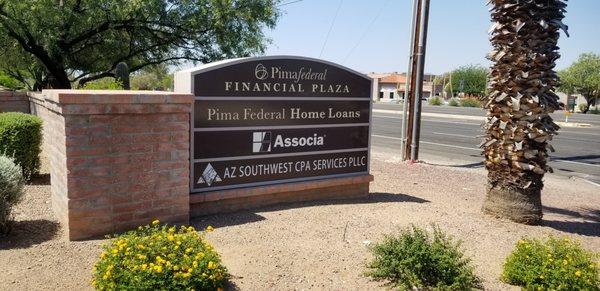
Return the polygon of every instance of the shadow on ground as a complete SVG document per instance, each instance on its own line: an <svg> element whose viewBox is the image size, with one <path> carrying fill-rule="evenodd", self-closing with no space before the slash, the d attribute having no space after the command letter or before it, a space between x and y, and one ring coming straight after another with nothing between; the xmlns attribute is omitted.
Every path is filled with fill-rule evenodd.
<svg viewBox="0 0 600 291"><path fill-rule="evenodd" d="M28 185L50 185L50 174L46 173L44 174L39 174L32 177L31 178L28 183Z"/></svg>
<svg viewBox="0 0 600 291"><path fill-rule="evenodd" d="M482 163L484 162L477 162L465 164L457 164L459 165L453 164L439 164L426 162L426 164L436 166L452 167L457 168L482 168L484 164Z"/></svg>
<svg viewBox="0 0 600 291"><path fill-rule="evenodd" d="M0 238L0 250L11 249L27 248L31 246L39 244L52 239L58 231L60 225L56 222L42 219L40 220L35 220L17 221L13 223L11 232L7 235Z"/></svg>
<svg viewBox="0 0 600 291"><path fill-rule="evenodd" d="M547 226L560 231L568 233L577 234L588 236L600 237L600 223L598 222L571 221L554 221L544 220L542 225Z"/></svg>
<svg viewBox="0 0 600 291"><path fill-rule="evenodd" d="M420 198L404 194L381 193L377 192L375 193L370 193L368 197L364 198L350 199L322 200L318 201L295 202L262 207L250 210L243 210L235 212L222 214L217 214L193 219L190 223L198 229L204 229L208 226L221 227L246 224L261 221L267 219L256 213L265 212L278 211L296 208L330 205L359 204L384 203L402 202L409 203L427 203L431 201Z"/></svg>
<svg viewBox="0 0 600 291"><path fill-rule="evenodd" d="M543 220L543 225L564 232L589 236L600 236L600 209L581 209L580 211L544 206L543 211L547 213L552 213L568 217L569 220Z"/></svg>
<svg viewBox="0 0 600 291"><path fill-rule="evenodd" d="M587 220L591 220L600 223L600 209L582 209L581 211L577 211L546 206L543 206L543 211L546 212L558 214L565 216L568 216L574 218L581 218Z"/></svg>

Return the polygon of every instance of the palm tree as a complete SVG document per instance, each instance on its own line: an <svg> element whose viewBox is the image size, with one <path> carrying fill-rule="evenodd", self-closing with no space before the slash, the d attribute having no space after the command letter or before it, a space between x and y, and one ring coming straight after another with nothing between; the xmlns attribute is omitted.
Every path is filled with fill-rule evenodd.
<svg viewBox="0 0 600 291"><path fill-rule="evenodd" d="M553 151L552 145L548 144L559 128L548 114L559 108L558 98L553 89L558 85L558 77L554 70L555 60L559 58L557 43L560 29L566 32L567 28L562 22L566 5L562 0L491 0L491 16L493 24L490 30L493 49L487 57L494 62L491 69L488 95L483 98L487 111L487 117L484 127L486 134L481 146L484 150L486 168L488 172L487 194L483 207L484 213L526 224L537 224L541 222L542 215L541 194L544 173L553 171L547 164L548 150Z"/></svg>

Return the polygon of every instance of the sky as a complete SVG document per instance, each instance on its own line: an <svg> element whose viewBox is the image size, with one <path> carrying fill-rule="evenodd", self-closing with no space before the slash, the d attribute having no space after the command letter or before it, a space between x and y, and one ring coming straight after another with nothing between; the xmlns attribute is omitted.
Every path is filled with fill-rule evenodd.
<svg viewBox="0 0 600 291"><path fill-rule="evenodd" d="M275 28L265 32L271 40L265 55L298 55L323 59L338 63L364 73L373 72L403 72L407 70L412 8L412 0L301 0L301 1L280 6L282 13ZM425 67L427 73L440 74L463 65L474 64L491 65L484 57L490 49L487 31L491 25L488 7L484 5L488 0L431 0ZM572 0L567 2L567 12L563 22L569 26L570 38L561 32L559 43L561 57L557 62L557 68L561 69L570 65L581 53L588 52L600 53L600 26L597 21L600 16L600 0ZM295 0L281 0L284 4Z"/></svg>

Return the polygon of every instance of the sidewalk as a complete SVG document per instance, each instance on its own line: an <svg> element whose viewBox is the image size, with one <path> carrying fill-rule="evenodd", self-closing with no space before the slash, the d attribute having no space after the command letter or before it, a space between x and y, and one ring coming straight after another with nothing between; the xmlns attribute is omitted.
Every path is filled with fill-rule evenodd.
<svg viewBox="0 0 600 291"><path fill-rule="evenodd" d="M421 115L425 117L433 117L454 119L469 120L484 122L486 117L480 116L465 115L453 114L436 113L426 112L422 112ZM557 121L553 121L561 127L567 127L588 128L593 126L589 123L567 122ZM372 109L373 113L393 114L398 115L403 115L403 112L398 110L378 109Z"/></svg>

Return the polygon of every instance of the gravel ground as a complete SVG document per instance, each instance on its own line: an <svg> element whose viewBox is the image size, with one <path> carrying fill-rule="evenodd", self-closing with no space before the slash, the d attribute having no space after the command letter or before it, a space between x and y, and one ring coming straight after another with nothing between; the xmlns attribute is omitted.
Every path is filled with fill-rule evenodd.
<svg viewBox="0 0 600 291"><path fill-rule="evenodd" d="M547 175L543 198L545 216L543 226L526 226L495 219L481 214L480 209L484 195L485 171L479 168L400 163L393 157L375 151L370 169L375 178L369 199L299 203L207 217L191 221L197 227L213 226L217 229L206 236L221 254L232 276L232 285L242 290L289 290L293 289L336 290L358 290L386 288L382 283L372 281L362 275L369 257L368 244L380 240L384 234L391 233L411 224L427 227L433 222L463 242L463 248L473 261L486 290L517 290L517 288L501 283L498 279L503 261L521 236L542 237L549 235L568 235L579 240L588 249L600 252L600 197L598 187L577 179L566 179L551 175ZM49 201L50 194L49 179L47 174L27 187L26 197L16 210L16 226L10 237L0 239L0 290L73 290L90 289L91 268L100 251L99 246L103 241L68 242L64 232L52 214Z"/></svg>

